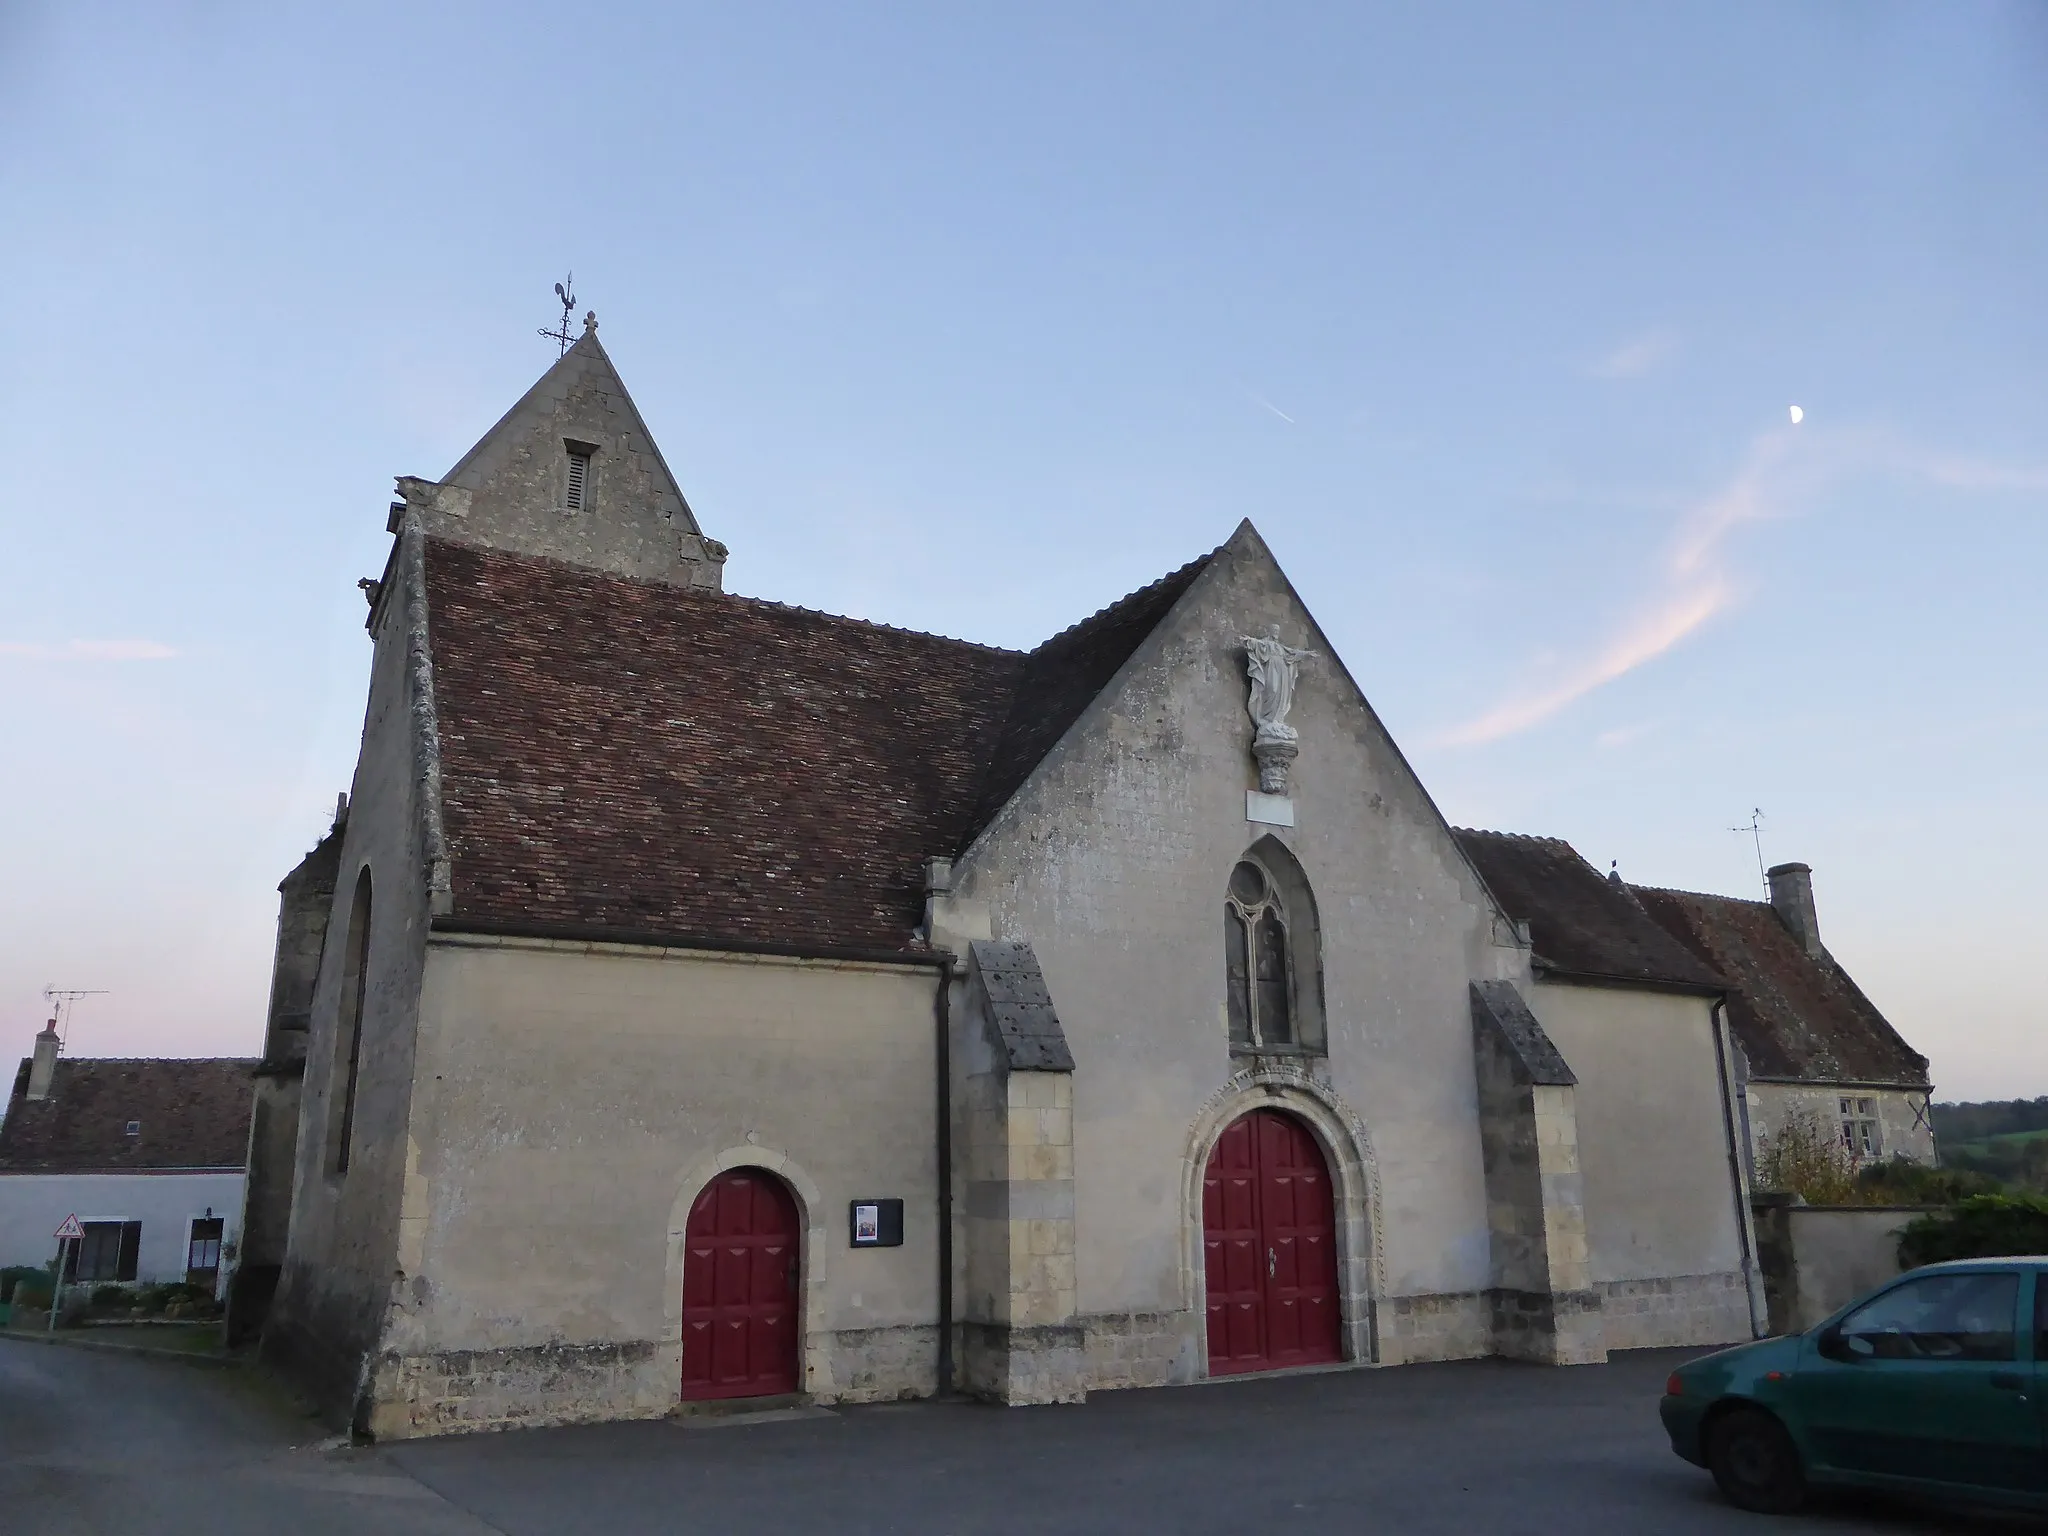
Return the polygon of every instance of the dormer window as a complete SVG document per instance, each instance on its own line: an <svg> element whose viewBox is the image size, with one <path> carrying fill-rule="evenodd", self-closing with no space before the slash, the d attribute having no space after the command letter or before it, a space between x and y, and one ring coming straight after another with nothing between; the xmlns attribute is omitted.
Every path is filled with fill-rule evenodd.
<svg viewBox="0 0 2048 1536"><path fill-rule="evenodd" d="M571 446L568 451L565 488L564 509L570 512L581 512L585 509L590 488L592 453L587 447Z"/></svg>
<svg viewBox="0 0 2048 1536"><path fill-rule="evenodd" d="M124 1133L126 1137L138 1137L141 1129L139 1120L131 1120L126 1123Z"/></svg>

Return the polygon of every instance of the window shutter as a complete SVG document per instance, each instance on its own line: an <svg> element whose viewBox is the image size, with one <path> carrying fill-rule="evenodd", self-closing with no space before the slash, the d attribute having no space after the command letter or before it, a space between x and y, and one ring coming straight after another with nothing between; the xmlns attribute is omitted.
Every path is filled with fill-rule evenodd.
<svg viewBox="0 0 2048 1536"><path fill-rule="evenodd" d="M137 1277L141 1222L137 1220L123 1222L120 1234L115 1277L116 1281L134 1281Z"/></svg>
<svg viewBox="0 0 2048 1536"><path fill-rule="evenodd" d="M566 510L579 511L584 510L591 456L585 453L571 452L568 458L568 468L565 503Z"/></svg>

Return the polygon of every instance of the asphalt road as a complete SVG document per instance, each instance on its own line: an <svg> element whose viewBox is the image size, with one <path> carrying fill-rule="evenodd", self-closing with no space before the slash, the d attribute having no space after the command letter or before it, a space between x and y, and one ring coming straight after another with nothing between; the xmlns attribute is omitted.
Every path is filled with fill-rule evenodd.
<svg viewBox="0 0 2048 1536"><path fill-rule="evenodd" d="M1246 1532L1272 1529L1503 1536L1559 1532L1668 1536L1792 1527L1722 1505L1706 1476L1671 1457L1655 1418L1655 1398L1677 1354L1641 1353L1602 1367L1551 1370L1486 1361L1101 1395L1084 1406L1007 1411L963 1404L903 1404L704 1426L625 1424L357 1448L338 1447L257 1374L0 1340L0 1531L7 1536L272 1536L374 1531L380 1536L529 1536L709 1532L983 1533ZM1861 1500L1827 1507L1795 1524L1818 1533L2039 1531L2048 1525L2006 1515L1932 1512Z"/></svg>

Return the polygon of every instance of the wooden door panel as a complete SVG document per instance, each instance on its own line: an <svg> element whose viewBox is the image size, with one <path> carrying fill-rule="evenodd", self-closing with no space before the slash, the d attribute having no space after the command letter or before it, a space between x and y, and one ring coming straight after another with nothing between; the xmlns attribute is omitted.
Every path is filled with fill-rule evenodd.
<svg viewBox="0 0 2048 1536"><path fill-rule="evenodd" d="M1326 1163L1313 1135L1299 1121L1274 1111L1257 1109L1224 1131L1205 1171L1203 1214L1211 1373L1224 1374L1341 1359L1340 1309L1336 1283L1334 1209Z"/></svg>
<svg viewBox="0 0 2048 1536"><path fill-rule="evenodd" d="M780 1182L761 1170L739 1169L718 1177L701 1193L690 1214L685 1240L683 1396L691 1399L785 1394L797 1390L798 1227L794 1201Z"/></svg>

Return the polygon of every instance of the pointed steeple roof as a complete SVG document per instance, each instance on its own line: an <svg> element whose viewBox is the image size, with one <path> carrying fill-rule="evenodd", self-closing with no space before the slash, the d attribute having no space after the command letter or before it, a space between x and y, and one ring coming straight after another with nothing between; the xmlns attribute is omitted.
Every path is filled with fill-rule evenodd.
<svg viewBox="0 0 2048 1536"><path fill-rule="evenodd" d="M549 557L616 573L692 586L718 588L725 549L703 531L604 347L591 314L583 334L439 482L401 478L400 492L426 519L428 533L459 542Z"/></svg>

